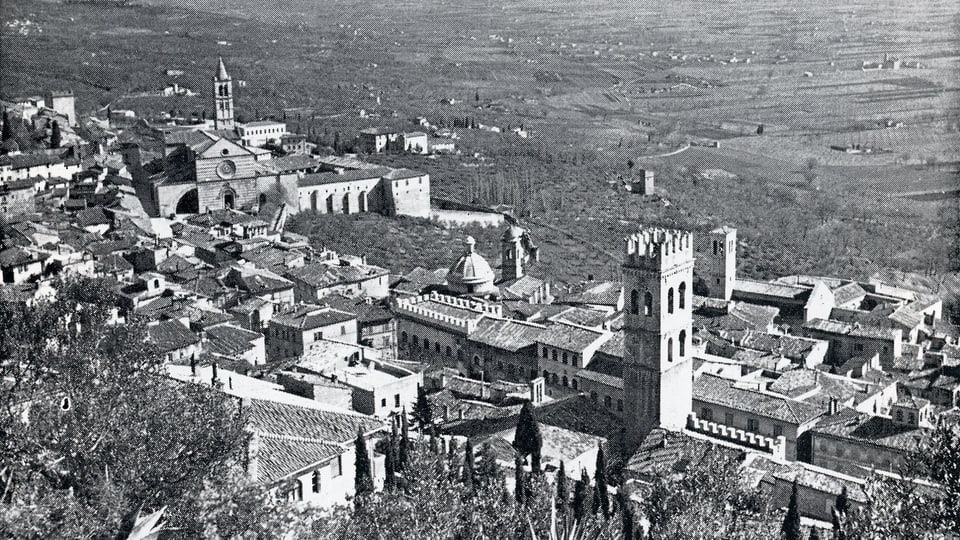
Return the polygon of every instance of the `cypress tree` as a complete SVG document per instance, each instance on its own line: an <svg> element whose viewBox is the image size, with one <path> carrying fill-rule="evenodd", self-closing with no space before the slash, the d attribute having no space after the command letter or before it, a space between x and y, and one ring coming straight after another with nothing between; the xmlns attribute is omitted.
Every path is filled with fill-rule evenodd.
<svg viewBox="0 0 960 540"><path fill-rule="evenodd" d="M5 109L3 110L2 119L3 124L2 129L2 135L0 135L0 141L5 142L9 140L13 137L11 124L10 123L9 112Z"/></svg>
<svg viewBox="0 0 960 540"><path fill-rule="evenodd" d="M433 421L432 409L423 386L418 386L418 390L417 399L414 406L413 415L416 420L417 420L421 430L427 426L432 425Z"/></svg>
<svg viewBox="0 0 960 540"><path fill-rule="evenodd" d="M816 527L811 527L810 533L808 539L809 540L821 540L821 535L820 537L819 529Z"/></svg>
<svg viewBox="0 0 960 540"><path fill-rule="evenodd" d="M495 486L500 479L500 470L493 454L493 450L489 443L485 443L482 448L482 458L478 472L478 479L480 484L484 486Z"/></svg>
<svg viewBox="0 0 960 540"><path fill-rule="evenodd" d="M480 101L479 92L477 89L475 92L475 101L478 102Z"/></svg>
<svg viewBox="0 0 960 540"><path fill-rule="evenodd" d="M472 494L474 490L474 467L475 463L473 447L472 443L468 439L466 445L464 457L463 469L462 473L461 480L465 487L465 491L469 494Z"/></svg>
<svg viewBox="0 0 960 540"><path fill-rule="evenodd" d="M801 540L801 526L798 502L798 484L795 478L793 484L792 491L787 510L781 529L784 540Z"/></svg>
<svg viewBox="0 0 960 540"><path fill-rule="evenodd" d="M634 526L632 509L630 507L628 498L622 486L617 495L619 505L621 509L622 528L623 538L625 540L633 540Z"/></svg>
<svg viewBox="0 0 960 540"><path fill-rule="evenodd" d="M429 435L429 447L431 452L438 455L441 454L439 443L439 437L436 430L435 426L431 425Z"/></svg>
<svg viewBox="0 0 960 540"><path fill-rule="evenodd" d="M564 462L561 460L559 468L556 477L556 499L558 510L561 514L565 515L567 513L568 499L568 492L567 481Z"/></svg>
<svg viewBox="0 0 960 540"><path fill-rule="evenodd" d="M586 470L582 470L580 479L576 481L574 491L574 498L573 502L574 508L574 518L577 523L582 523L587 516L587 514L592 505L592 501L590 485L590 479Z"/></svg>
<svg viewBox="0 0 960 540"><path fill-rule="evenodd" d="M61 135L59 123L55 119L52 123L50 139L50 148L55 149L60 148L61 142Z"/></svg>
<svg viewBox="0 0 960 540"><path fill-rule="evenodd" d="M396 486L396 482L393 444L394 440L390 440L386 446L385 452L385 488L388 490L393 490Z"/></svg>
<svg viewBox="0 0 960 540"><path fill-rule="evenodd" d="M594 513L600 510L605 518L609 518L610 506L606 478L606 466L604 452L601 444L599 447L596 462L596 469L594 477L595 487Z"/></svg>
<svg viewBox="0 0 960 540"><path fill-rule="evenodd" d="M841 493L837 496L834 507L842 516L846 516L849 510L849 504L848 491L846 486L844 486L841 491Z"/></svg>
<svg viewBox="0 0 960 540"><path fill-rule="evenodd" d="M515 498L518 505L523 507L526 503L526 482L523 458L519 455L515 455Z"/></svg>
<svg viewBox="0 0 960 540"><path fill-rule="evenodd" d="M529 455L531 458L531 469L532 473L536 474L540 472L540 466L542 442L542 437L533 406L529 401L526 401L520 411L513 445L517 450L521 457L525 458Z"/></svg>
<svg viewBox="0 0 960 540"><path fill-rule="evenodd" d="M398 449L398 459L395 467L397 471L404 471L408 461L409 438L408 423L408 418L405 407L402 409L401 424L401 431Z"/></svg>
<svg viewBox="0 0 960 540"><path fill-rule="evenodd" d="M355 444L356 457L355 462L355 490L357 495L372 493L374 488L373 484L370 459L367 452L366 441L363 435L362 429L358 429L357 438Z"/></svg>

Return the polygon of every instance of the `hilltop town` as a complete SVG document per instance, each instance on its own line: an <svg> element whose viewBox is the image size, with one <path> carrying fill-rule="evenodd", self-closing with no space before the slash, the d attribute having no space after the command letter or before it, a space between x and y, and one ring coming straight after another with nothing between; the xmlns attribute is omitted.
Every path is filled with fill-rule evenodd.
<svg viewBox="0 0 960 540"><path fill-rule="evenodd" d="M107 326L142 324L146 342L172 384L207 387L248 412L240 473L261 490L295 504L331 509L360 497L359 463L367 463L371 491L395 489L398 464L390 447L400 425L441 448L480 447L474 460L506 472L505 488L515 492L524 474L553 474L564 469L599 487L598 453L610 456L618 492L641 501L657 479L712 452L737 456L739 475L778 509L803 500L799 511L808 527L830 529L841 492L853 510L869 506L868 479L899 474L938 424L955 419L960 392L960 327L945 318L943 297L873 279L794 274L761 281L738 275L739 234L733 226L691 231L645 226L620 236L620 278L558 288L541 271L539 240L509 210L459 205L431 197L431 176L415 170L374 165L358 155L317 155L313 147L279 121L238 122L234 114L233 81L222 58L211 72L212 119L126 122L113 110L103 120L78 116L71 91L4 102L4 128L22 120L49 138L49 150L23 151L9 144L0 160L3 215L0 294L7 309L29 309L53 301L76 279L96 280L111 313ZM284 227L292 215L369 213L449 220L448 226L476 220L495 230L499 249L483 254L472 236L453 237L455 256L441 268L421 267L405 272L368 263L361 244L352 253L338 253ZM420 132L367 129L356 142L367 154L448 152L454 144ZM518 419L530 405L540 427L536 464L521 452ZM654 176L647 170L633 188L652 193ZM9 371L3 382L15 388L19 379Z"/></svg>

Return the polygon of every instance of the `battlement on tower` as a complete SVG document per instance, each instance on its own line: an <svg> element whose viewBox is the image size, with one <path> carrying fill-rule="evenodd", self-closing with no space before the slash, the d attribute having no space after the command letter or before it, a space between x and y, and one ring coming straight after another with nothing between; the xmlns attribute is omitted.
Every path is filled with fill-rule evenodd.
<svg viewBox="0 0 960 540"><path fill-rule="evenodd" d="M664 270L693 260L693 237L692 232L660 228L649 228L625 238L625 249L624 266L655 270Z"/></svg>

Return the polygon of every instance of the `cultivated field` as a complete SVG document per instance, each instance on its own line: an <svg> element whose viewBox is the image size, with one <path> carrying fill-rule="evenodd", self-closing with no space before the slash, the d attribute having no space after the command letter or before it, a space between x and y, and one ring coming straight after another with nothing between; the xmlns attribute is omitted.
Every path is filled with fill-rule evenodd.
<svg viewBox="0 0 960 540"><path fill-rule="evenodd" d="M614 2L437 0L378 3L306 0L143 0L148 5L124 8L19 0L2 6L3 21L31 19L43 30L24 33L11 23L4 26L0 94L32 94L48 87L73 87L85 109L106 106L199 113L208 108L209 77L218 55L223 55L233 76L246 82L238 91L238 107L245 118L273 116L329 145L338 131L347 140L361 128L384 123L412 129L412 119L422 114L435 123L465 116L487 125L526 128L531 139L467 131L458 143L465 155L439 158L380 156L376 160L428 170L439 194L484 203L513 203L543 240L548 271L563 282L612 273L619 235L639 221L690 226L728 223L741 229L744 242L742 272L758 277L802 270L864 276L889 268L943 273L956 261L955 202L902 199L895 194L956 188L960 133L960 4L950 0L825 2ZM656 170L660 197L638 197L623 191L623 179L633 174L627 163ZM124 99L125 94L156 89L175 81L200 93L191 99ZM863 62L882 62L886 53L916 67L863 71ZM848 154L829 147L853 145L883 149L875 154ZM692 142L696 146L667 157L645 157L675 152ZM181 78L166 77L167 69L184 70ZM586 240L604 249L583 251ZM705 170L724 171L720 176L699 174Z"/></svg>

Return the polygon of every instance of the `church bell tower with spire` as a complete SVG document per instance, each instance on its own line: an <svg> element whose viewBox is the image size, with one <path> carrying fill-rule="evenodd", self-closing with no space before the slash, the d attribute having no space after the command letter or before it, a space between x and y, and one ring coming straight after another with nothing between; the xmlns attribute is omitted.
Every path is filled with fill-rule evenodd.
<svg viewBox="0 0 960 540"><path fill-rule="evenodd" d="M213 78L213 83L214 126L215 130L231 129L235 128L232 87L232 80L227 72L221 56L219 63L217 73Z"/></svg>

